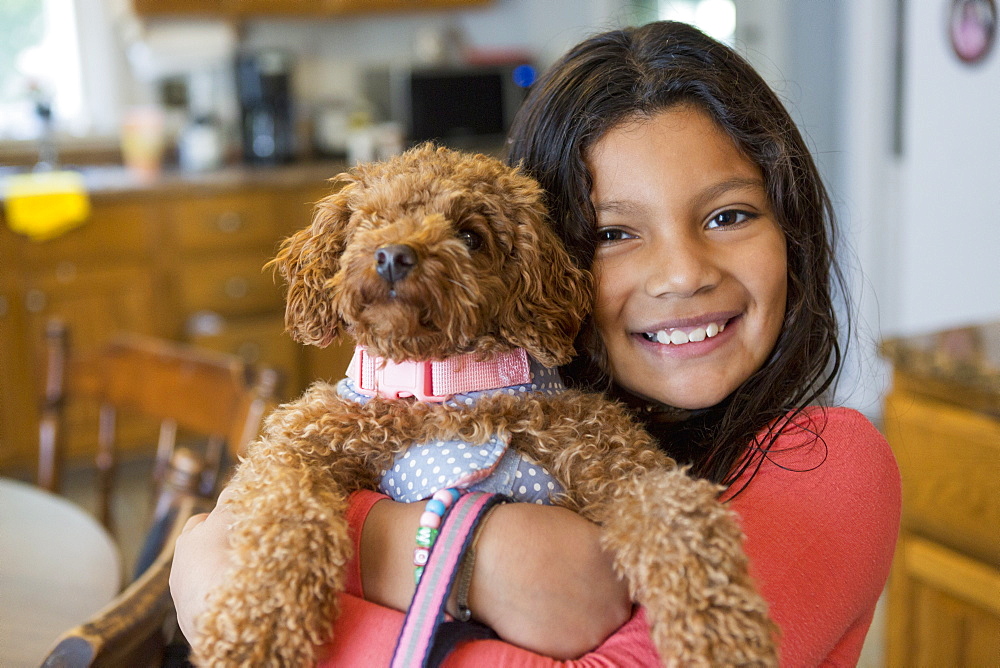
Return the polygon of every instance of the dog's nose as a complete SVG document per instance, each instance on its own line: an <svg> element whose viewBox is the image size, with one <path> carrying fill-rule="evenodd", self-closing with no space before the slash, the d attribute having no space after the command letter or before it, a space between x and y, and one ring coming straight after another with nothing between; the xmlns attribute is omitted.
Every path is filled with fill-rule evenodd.
<svg viewBox="0 0 1000 668"><path fill-rule="evenodd" d="M377 273L387 282L392 283L399 281L407 276L417 262L416 252L411 246L400 244L395 244L382 247L375 252L376 268Z"/></svg>

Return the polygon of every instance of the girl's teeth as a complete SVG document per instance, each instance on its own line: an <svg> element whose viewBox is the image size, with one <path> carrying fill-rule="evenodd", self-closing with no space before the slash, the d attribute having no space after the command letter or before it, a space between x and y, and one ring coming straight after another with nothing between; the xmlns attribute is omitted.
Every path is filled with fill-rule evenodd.
<svg viewBox="0 0 1000 668"><path fill-rule="evenodd" d="M710 323L703 328L699 327L688 333L678 329L668 332L662 329L649 337L661 344L672 344L676 345L685 344L689 342L700 342L708 338L714 337L724 330L725 324Z"/></svg>

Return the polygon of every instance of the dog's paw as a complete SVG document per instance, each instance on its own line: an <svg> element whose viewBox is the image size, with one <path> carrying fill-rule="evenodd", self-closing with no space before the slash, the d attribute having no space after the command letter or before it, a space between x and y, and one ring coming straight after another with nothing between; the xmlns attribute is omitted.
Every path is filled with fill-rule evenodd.
<svg viewBox="0 0 1000 668"><path fill-rule="evenodd" d="M653 471L643 476L628 494L611 503L603 520L603 545L614 555L616 568L629 582L633 598L645 607L655 643L666 665L690 666L741 665L767 666L778 664L774 639L777 629L767 616L767 605L748 574L748 561L742 548L743 536L734 514L716 499L721 488L711 482L690 478L682 468L670 471Z"/></svg>
<svg viewBox="0 0 1000 668"><path fill-rule="evenodd" d="M210 599L210 609L198 619L199 637L192 643L194 663L199 667L270 666L296 667L314 665L317 657L318 648L329 640L328 635L336 611L325 606L323 610L307 610L310 602L286 598L249 583L229 583L236 586L225 586L215 591Z"/></svg>
<svg viewBox="0 0 1000 668"><path fill-rule="evenodd" d="M338 595L343 589L346 578L345 567L353 551L346 521L334 500L329 499L331 507L302 509L288 517L268 516L266 521L238 520L231 529L230 540L234 550L234 565L223 582L210 592L207 609L196 622L198 636L193 644L196 666L309 666L315 663L319 648L331 641L332 623L336 616Z"/></svg>

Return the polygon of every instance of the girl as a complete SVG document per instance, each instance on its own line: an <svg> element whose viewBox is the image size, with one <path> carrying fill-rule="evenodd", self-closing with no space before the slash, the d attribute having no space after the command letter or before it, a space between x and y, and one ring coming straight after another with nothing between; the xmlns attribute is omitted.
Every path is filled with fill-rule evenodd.
<svg viewBox="0 0 1000 668"><path fill-rule="evenodd" d="M732 50L684 24L665 22L599 34L572 49L534 86L512 130L508 157L538 179L549 194L554 225L579 263L594 270L598 287L594 313L579 341L580 357L565 371L569 383L606 391L632 407L667 452L699 475L727 486L724 498L741 518L752 570L780 628L782 665L855 664L891 563L899 517L899 480L892 454L874 427L854 410L818 407L841 365L830 282L840 280L833 269L832 210L814 164L787 111L752 68ZM510 503L498 509L480 531L469 602L475 618L493 628L502 639L461 643L445 665L547 666L552 660L580 657L574 665L658 665L641 609L634 610L598 543L598 528L563 508ZM423 504L397 504L375 493L357 493L349 509L358 538L359 566L336 627L330 665L384 665L388 662L412 590L411 543ZM218 509L205 522L193 521L180 541L171 582L182 626L187 633L209 586L226 566L225 515Z"/></svg>

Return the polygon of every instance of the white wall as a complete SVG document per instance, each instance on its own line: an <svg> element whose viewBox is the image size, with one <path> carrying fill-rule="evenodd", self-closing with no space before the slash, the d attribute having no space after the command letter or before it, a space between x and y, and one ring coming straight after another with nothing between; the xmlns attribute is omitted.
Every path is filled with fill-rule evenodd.
<svg viewBox="0 0 1000 668"><path fill-rule="evenodd" d="M951 52L946 27L948 0L907 2L902 24L900 154L894 151L896 88L896 0L848 0L843 38L843 91L839 100L842 202L839 212L861 272L855 272L853 287L861 328L845 385L853 385L854 400L875 409L888 381L888 370L874 350L878 339L1000 319L1000 225L993 221L1000 206L1000 47L977 66L964 65Z"/></svg>
<svg viewBox="0 0 1000 668"><path fill-rule="evenodd" d="M945 7L949 2L907 2L903 138L903 154L900 167L901 205L897 211L888 211L885 226L899 226L896 301L886 305L885 316L890 330L907 333L1000 318L1000 145L1000 48L995 48L985 61L971 67L962 63L951 52L947 36Z"/></svg>

